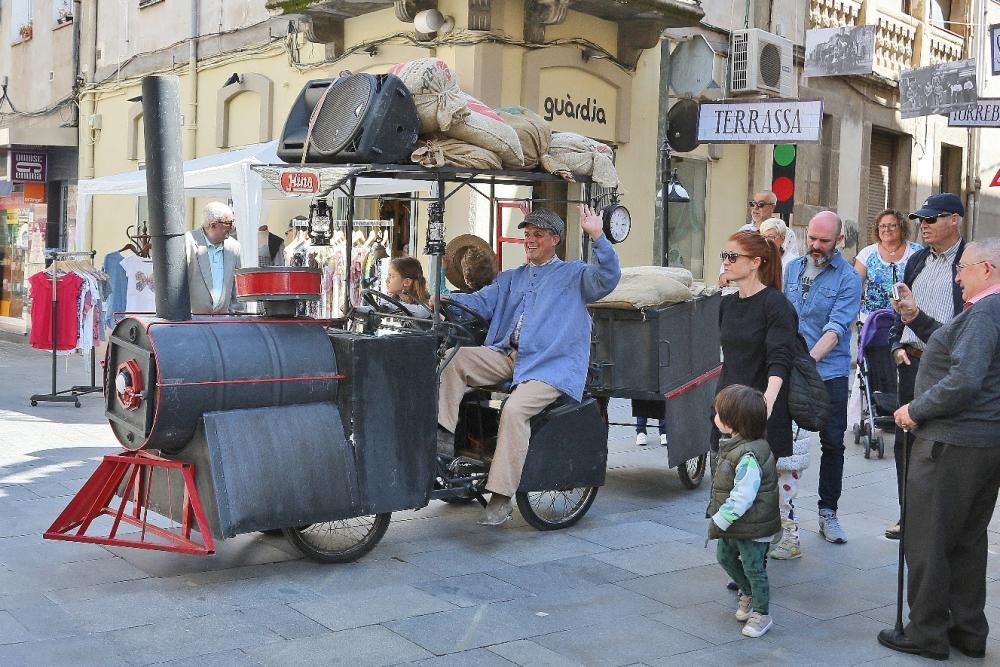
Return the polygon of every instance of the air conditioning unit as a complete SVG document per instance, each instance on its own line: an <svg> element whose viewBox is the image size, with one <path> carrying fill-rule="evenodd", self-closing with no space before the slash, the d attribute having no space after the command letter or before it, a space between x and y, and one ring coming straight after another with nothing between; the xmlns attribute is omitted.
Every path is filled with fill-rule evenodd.
<svg viewBox="0 0 1000 667"><path fill-rule="evenodd" d="M793 88L793 45L791 41L760 29L755 28L733 31L730 52L730 95L755 94L764 93L778 96L791 97Z"/></svg>

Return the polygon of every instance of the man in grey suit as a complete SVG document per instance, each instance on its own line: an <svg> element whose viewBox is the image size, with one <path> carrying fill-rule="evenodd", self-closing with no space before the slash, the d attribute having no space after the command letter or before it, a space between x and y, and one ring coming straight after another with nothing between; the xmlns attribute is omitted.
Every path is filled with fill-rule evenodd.
<svg viewBox="0 0 1000 667"><path fill-rule="evenodd" d="M204 221L201 228L187 233L187 267L191 309L193 314L235 312L242 309L234 294L234 270L241 268L239 243L229 237L234 224L234 213L227 205L213 201L204 208Z"/></svg>

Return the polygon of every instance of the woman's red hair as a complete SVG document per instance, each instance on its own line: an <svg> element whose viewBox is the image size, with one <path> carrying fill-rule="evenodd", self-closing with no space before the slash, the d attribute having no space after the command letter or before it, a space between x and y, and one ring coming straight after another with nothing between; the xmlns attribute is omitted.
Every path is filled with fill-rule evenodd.
<svg viewBox="0 0 1000 667"><path fill-rule="evenodd" d="M782 267L780 251L779 247L773 242L757 232L748 230L734 233L728 240L737 244L744 254L752 258L757 257L761 258L761 263L757 271L758 278L765 286L772 287L780 291L783 287L782 282Z"/></svg>

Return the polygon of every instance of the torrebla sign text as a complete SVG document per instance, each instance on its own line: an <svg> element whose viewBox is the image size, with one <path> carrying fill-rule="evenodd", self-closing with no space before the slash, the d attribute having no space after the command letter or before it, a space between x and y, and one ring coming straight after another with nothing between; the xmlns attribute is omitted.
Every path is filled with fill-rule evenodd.
<svg viewBox="0 0 1000 667"><path fill-rule="evenodd" d="M823 106L821 100L802 100L782 99L756 100L745 101L701 102L699 112L698 140L704 143L742 143L757 144L780 143L817 143L821 141Z"/></svg>
<svg viewBox="0 0 1000 667"><path fill-rule="evenodd" d="M948 126L953 127L1000 127L1000 98L985 99L978 99L977 105L966 109L955 110L949 113Z"/></svg>

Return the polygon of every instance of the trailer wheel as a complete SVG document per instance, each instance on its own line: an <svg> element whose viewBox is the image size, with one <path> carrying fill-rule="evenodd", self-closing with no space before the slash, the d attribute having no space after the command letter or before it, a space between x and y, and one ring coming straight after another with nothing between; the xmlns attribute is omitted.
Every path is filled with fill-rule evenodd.
<svg viewBox="0 0 1000 667"><path fill-rule="evenodd" d="M515 497L518 509L526 521L536 529L545 531L566 528L576 524L587 512L593 503L598 491L598 487L591 486L555 491L531 492L518 492Z"/></svg>
<svg viewBox="0 0 1000 667"><path fill-rule="evenodd" d="M389 525L391 513L381 513L348 519L314 524L300 527L283 529L284 536L307 557L322 563L342 563L356 560L370 551L383 537Z"/></svg>
<svg viewBox="0 0 1000 667"><path fill-rule="evenodd" d="M698 488L702 481L704 476L708 454L707 452L688 460L676 468L680 480L685 487L692 490Z"/></svg>

